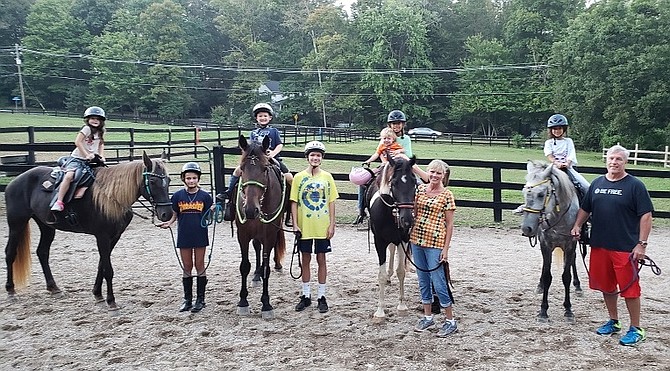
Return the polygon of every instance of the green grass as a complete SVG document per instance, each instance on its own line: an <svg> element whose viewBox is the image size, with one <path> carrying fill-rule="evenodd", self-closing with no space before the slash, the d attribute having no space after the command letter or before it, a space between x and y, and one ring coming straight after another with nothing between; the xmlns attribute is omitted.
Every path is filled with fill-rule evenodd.
<svg viewBox="0 0 670 371"><path fill-rule="evenodd" d="M544 160L542 148L509 148L501 146L471 145L434 143L426 141L413 141L413 153L420 159L440 158L446 160L481 160L525 163L529 159ZM72 128L71 132L53 133L38 133L36 140L40 142L56 142L73 141L75 134L83 124L82 119L18 114L0 113L0 127L50 126ZM368 155L374 152L378 142L370 140L350 143L326 143L327 153L322 168L332 173L348 173L352 166L359 166L359 162L333 160L329 160L328 153L342 153ZM520 219L504 211L502 223L493 223L493 210L485 209L461 208L458 212L457 225L480 226L516 227ZM451 180L470 180L489 181L493 179L490 169L452 166L451 173ZM457 200L492 200L492 190L452 187ZM601 167L603 175L606 171L601 153L597 152L578 151L579 166ZM350 222L356 214L355 201L337 201L338 222ZM156 129L177 128L164 125L153 125L138 123L111 121L107 122L107 128L147 128ZM523 183L525 175L524 170L503 170L502 180L506 182ZM667 190L667 179L641 178L649 190ZM138 133L135 141L149 141L166 143L167 133L154 133L150 134ZM27 133L16 134L1 134L0 143L27 143ZM523 203L520 190L503 190L503 202ZM307 167L304 159L284 157L284 161L292 171L299 171ZM342 193L357 193L356 186L348 182L337 182L338 190ZM126 141L130 138L127 133L108 133L106 141ZM670 199L653 199L656 210L670 210ZM173 140L193 140L193 132L173 133ZM200 139L215 139L217 135L215 131L202 131ZM662 169L657 166L634 165L629 164L628 169ZM284 149L294 151L302 151L302 145L295 146L287 142ZM226 165L231 166L239 160L235 157L231 159L226 157ZM235 140L223 142L224 146L233 147L238 146ZM590 182L598 174L584 174ZM670 225L670 220L661 220L656 222ZM7 183L9 178L0 178L0 183ZM210 148L213 143L204 144Z"/></svg>

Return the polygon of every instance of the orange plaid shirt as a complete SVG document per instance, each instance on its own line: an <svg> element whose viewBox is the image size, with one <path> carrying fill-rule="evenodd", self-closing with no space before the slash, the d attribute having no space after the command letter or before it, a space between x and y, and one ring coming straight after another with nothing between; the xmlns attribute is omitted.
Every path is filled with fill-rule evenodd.
<svg viewBox="0 0 670 371"><path fill-rule="evenodd" d="M438 248L441 249L445 247L447 234L446 229L446 212L450 210L456 210L455 200L451 191L446 189L438 195L434 196L430 196L426 194L427 185L420 185L417 192L415 200L415 223L410 236L410 241L414 244L424 247Z"/></svg>

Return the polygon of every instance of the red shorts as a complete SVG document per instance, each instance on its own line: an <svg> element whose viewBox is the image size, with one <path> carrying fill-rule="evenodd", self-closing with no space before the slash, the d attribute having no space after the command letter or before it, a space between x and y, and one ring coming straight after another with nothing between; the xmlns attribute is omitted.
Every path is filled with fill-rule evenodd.
<svg viewBox="0 0 670 371"><path fill-rule="evenodd" d="M592 247L589 265L589 288L599 290L605 293L613 293L621 289L620 297L629 298L640 298L641 290L639 283L638 266L631 261L629 252L612 251L602 248Z"/></svg>

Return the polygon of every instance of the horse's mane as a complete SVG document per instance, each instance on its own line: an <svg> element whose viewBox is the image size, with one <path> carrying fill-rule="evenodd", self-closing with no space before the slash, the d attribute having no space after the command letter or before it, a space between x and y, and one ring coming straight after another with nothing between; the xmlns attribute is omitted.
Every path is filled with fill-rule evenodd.
<svg viewBox="0 0 670 371"><path fill-rule="evenodd" d="M386 162L380 167L380 171L377 177L378 180L379 192L383 194L391 194L391 182L394 172L394 167L389 163L391 162Z"/></svg>
<svg viewBox="0 0 670 371"><path fill-rule="evenodd" d="M531 171L526 175L527 184L536 184L544 180L549 179L554 184L557 194L558 200L572 200L576 195L574 187L568 175L563 171L553 166L548 178L542 174L551 165L544 161L531 161L533 167L533 171Z"/></svg>
<svg viewBox="0 0 670 371"><path fill-rule="evenodd" d="M140 182L142 181L142 174L144 169L144 165L142 161L135 161L124 163L105 168L99 168L96 173L96 177L92 191L92 196L94 205L103 215L112 220L119 220L127 212L129 207L137 200L138 196ZM163 165L153 160L154 167Z"/></svg>

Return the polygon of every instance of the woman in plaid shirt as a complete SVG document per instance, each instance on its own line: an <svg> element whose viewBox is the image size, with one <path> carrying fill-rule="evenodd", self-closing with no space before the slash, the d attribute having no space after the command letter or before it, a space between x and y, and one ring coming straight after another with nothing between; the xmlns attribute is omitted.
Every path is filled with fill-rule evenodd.
<svg viewBox="0 0 670 371"><path fill-rule="evenodd" d="M424 331L436 325L431 310L433 298L433 288L438 297L446 319L437 333L437 337L445 337L457 331L457 326L453 316L452 298L447 286L446 270L441 268L436 269L431 272L426 272L448 261L448 251L453 232L454 212L456 208L452 192L446 188L449 180L450 170L448 165L440 160L434 160L427 166L427 173L430 183L419 186L415 201L415 223L411 233L410 240L417 271L420 292L425 316L415 325L415 331Z"/></svg>

